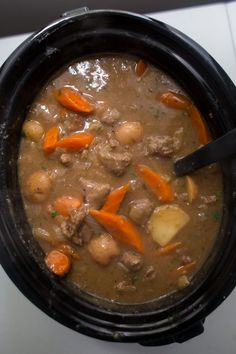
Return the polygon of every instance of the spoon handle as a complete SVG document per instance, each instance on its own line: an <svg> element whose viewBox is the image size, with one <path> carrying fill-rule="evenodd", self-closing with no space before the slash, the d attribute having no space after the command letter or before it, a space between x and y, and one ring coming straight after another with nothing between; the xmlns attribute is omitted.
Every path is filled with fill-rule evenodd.
<svg viewBox="0 0 236 354"><path fill-rule="evenodd" d="M236 127L224 135L217 139L207 144L190 154L178 160L174 164L174 171L177 176L182 176L188 174L217 161L220 161L229 157L236 154Z"/></svg>

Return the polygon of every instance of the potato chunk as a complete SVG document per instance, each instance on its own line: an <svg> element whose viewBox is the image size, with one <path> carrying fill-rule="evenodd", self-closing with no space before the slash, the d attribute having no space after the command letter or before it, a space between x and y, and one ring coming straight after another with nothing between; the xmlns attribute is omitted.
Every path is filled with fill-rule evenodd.
<svg viewBox="0 0 236 354"><path fill-rule="evenodd" d="M154 241L158 243L162 247L168 244L181 229L188 223L190 219L188 215L182 209L175 205L164 205L155 209L148 223L148 228L151 234Z"/></svg>
<svg viewBox="0 0 236 354"><path fill-rule="evenodd" d="M41 170L40 170L30 175L26 182L25 189L24 193L26 198L31 202L34 203L40 203L44 202L47 198L51 189L52 185L51 181L48 175L45 171Z"/></svg>
<svg viewBox="0 0 236 354"><path fill-rule="evenodd" d="M90 254L94 261L95 261L101 265L105 266L109 264L112 260L118 256L120 252L120 250L117 244L113 239L111 235L105 233L103 234L102 234L98 237L91 240L88 246L88 250Z"/></svg>
<svg viewBox="0 0 236 354"><path fill-rule="evenodd" d="M39 142L42 137L44 133L44 130L41 124L37 121L31 120L29 120L25 122L23 126L23 131L26 137L31 140L35 142Z"/></svg>
<svg viewBox="0 0 236 354"><path fill-rule="evenodd" d="M139 122L124 122L116 129L115 134L116 138L122 146L123 145L131 145L141 140L142 140L143 134L143 127L141 123Z"/></svg>

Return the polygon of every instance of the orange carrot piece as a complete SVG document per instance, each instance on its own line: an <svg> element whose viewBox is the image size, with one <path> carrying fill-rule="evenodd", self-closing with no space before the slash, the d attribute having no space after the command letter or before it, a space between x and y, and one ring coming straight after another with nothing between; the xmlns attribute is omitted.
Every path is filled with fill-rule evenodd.
<svg viewBox="0 0 236 354"><path fill-rule="evenodd" d="M65 87L61 89L56 93L56 98L59 103L66 108L75 112L78 112L91 113L94 109L91 103L89 102L81 95L76 91L70 88L66 87Z"/></svg>
<svg viewBox="0 0 236 354"><path fill-rule="evenodd" d="M166 106L177 109L181 109L187 111L190 115L194 129L195 129L201 143L206 145L209 141L209 136L200 113L199 112L197 108L192 104L188 98L183 95L171 92L165 92L167 93L163 93L160 97L160 101L166 105Z"/></svg>
<svg viewBox="0 0 236 354"><path fill-rule="evenodd" d="M129 184L126 184L116 189L109 194L105 202L105 203L101 209L101 211L103 211L113 213L117 213L124 198L129 188Z"/></svg>
<svg viewBox="0 0 236 354"><path fill-rule="evenodd" d="M57 141L58 143L59 135L60 131L58 126L55 126L51 128L46 132L43 143L43 149L45 154L48 155L52 153L55 150L56 146Z"/></svg>
<svg viewBox="0 0 236 354"><path fill-rule="evenodd" d="M168 255L174 252L180 247L181 247L182 243L183 242L176 242L171 244L170 244L163 247L158 248L155 253L156 256L159 256Z"/></svg>
<svg viewBox="0 0 236 354"><path fill-rule="evenodd" d="M61 139L57 142L56 147L59 147L64 148L70 151L79 151L83 149L88 147L92 142L94 138L94 136L90 134L86 133L79 133L69 136L65 137Z"/></svg>
<svg viewBox="0 0 236 354"><path fill-rule="evenodd" d="M152 191L158 198L161 202L170 202L173 200L174 196L174 192L172 186L167 182L166 182L164 178L159 175L147 166L140 164L136 166L136 170L139 175L143 180L145 183Z"/></svg>
<svg viewBox="0 0 236 354"><path fill-rule="evenodd" d="M171 108L184 110L188 110L191 104L190 100L185 96L180 94L169 91L170 92L163 93L160 97L160 101L166 105L167 106Z"/></svg>
<svg viewBox="0 0 236 354"><path fill-rule="evenodd" d="M57 251L61 252L67 255L68 256L70 256L75 259L78 260L80 259L80 255L79 252L78 252L69 245L67 244L59 244L57 247Z"/></svg>
<svg viewBox="0 0 236 354"><path fill-rule="evenodd" d="M208 132L201 116L197 108L193 105L189 108L189 111L193 126L196 132L201 143L205 145L206 144L210 141Z"/></svg>
<svg viewBox="0 0 236 354"><path fill-rule="evenodd" d="M90 214L116 239L134 248L138 251L143 254L144 252L144 247L139 232L134 225L123 216L115 214L102 211L94 210L90 210Z"/></svg>
<svg viewBox="0 0 236 354"><path fill-rule="evenodd" d="M179 275L184 275L186 274L194 268L196 264L196 261L194 261L192 262L187 264L179 267L176 269L176 273Z"/></svg>
<svg viewBox="0 0 236 354"><path fill-rule="evenodd" d="M135 70L135 72L138 77L141 77L146 71L148 67L147 63L145 62L141 59L136 63Z"/></svg>
<svg viewBox="0 0 236 354"><path fill-rule="evenodd" d="M69 216L72 210L75 209L79 208L81 205L81 200L78 198L70 196L63 196L56 199L53 205L55 210L60 214L64 216Z"/></svg>
<svg viewBox="0 0 236 354"><path fill-rule="evenodd" d="M50 271L56 275L61 277L65 275L69 271L71 266L71 262L69 257L63 253L57 250L51 250L53 251L49 252L45 258L45 262Z"/></svg>

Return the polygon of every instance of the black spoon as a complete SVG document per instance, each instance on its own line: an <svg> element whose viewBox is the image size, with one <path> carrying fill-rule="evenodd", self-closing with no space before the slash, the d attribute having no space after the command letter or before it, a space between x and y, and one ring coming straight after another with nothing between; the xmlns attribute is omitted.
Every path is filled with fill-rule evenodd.
<svg viewBox="0 0 236 354"><path fill-rule="evenodd" d="M232 156L236 154L236 127L224 135L217 139L205 145L197 150L191 154L184 157L178 160L174 164L174 171L177 176L182 176L193 172L203 167L211 164L215 162L223 160Z"/></svg>

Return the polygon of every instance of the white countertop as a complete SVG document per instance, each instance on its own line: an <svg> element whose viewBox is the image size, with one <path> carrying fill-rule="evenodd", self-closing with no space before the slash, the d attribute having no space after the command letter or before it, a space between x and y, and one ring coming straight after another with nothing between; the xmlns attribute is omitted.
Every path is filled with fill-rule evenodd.
<svg viewBox="0 0 236 354"><path fill-rule="evenodd" d="M236 354L236 290L229 296L223 304L208 317L205 323L205 331L202 335L182 344L173 344L158 348L145 348L135 344L125 344L102 342L79 334L63 326L47 316L26 299L9 279L1 267L0 269L0 354L122 354L137 354L141 353L150 354L190 354ZM191 37L204 47L221 65L236 84L236 0L226 5L220 4L152 14L152 16L179 29ZM0 66L7 57L28 35L0 38Z"/></svg>

